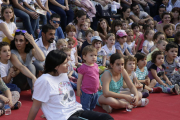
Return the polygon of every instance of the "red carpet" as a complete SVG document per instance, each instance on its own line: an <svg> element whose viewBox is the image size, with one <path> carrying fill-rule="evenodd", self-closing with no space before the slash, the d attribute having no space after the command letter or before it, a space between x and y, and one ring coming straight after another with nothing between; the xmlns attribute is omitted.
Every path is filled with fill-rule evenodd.
<svg viewBox="0 0 180 120"><path fill-rule="evenodd" d="M126 112L125 109L121 110L113 110L113 111L110 115L116 120L144 120L142 119L151 120L180 120L180 94L179 96L175 95L171 95L162 93L158 94L150 94L150 97L148 97L150 101L148 105L145 107L141 107L133 109L132 112ZM0 120L27 120L28 114L32 104L31 95L30 91L25 91L21 92L21 97L22 107L18 110L12 110L12 114L9 116L5 116L4 114L1 118L0 116ZM46 120L39 117L42 115L42 111L40 110L37 115L35 120ZM105 112L103 109L97 106L95 110L95 111L104 112ZM77 97L78 102L79 101L79 97Z"/></svg>

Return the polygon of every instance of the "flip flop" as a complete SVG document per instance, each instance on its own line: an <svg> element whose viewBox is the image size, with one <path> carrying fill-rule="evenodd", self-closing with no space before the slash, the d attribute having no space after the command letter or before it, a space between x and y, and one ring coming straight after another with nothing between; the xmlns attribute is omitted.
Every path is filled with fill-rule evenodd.
<svg viewBox="0 0 180 120"><path fill-rule="evenodd" d="M4 109L0 109L0 111L1 115L0 116L1 116L5 114L5 110Z"/></svg>
<svg viewBox="0 0 180 120"><path fill-rule="evenodd" d="M16 103L14 106L13 110L19 109L21 107L22 103L19 101L17 102ZM18 103L20 106L18 108Z"/></svg>
<svg viewBox="0 0 180 120"><path fill-rule="evenodd" d="M149 102L150 101L146 98L142 98L141 101L141 107L142 107L146 106Z"/></svg>

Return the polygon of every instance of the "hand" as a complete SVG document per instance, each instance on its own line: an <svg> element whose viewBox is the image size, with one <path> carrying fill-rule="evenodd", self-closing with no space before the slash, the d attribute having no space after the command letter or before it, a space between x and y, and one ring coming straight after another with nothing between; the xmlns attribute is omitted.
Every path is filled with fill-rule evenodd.
<svg viewBox="0 0 180 120"><path fill-rule="evenodd" d="M34 44L36 44L32 35L31 35L26 32L25 34L24 34L26 39L33 45Z"/></svg>
<svg viewBox="0 0 180 120"><path fill-rule="evenodd" d="M37 19L39 16L39 14L35 12L30 12L29 14L33 19Z"/></svg>
<svg viewBox="0 0 180 120"><path fill-rule="evenodd" d="M169 85L173 85L172 84L169 80L165 82Z"/></svg>
<svg viewBox="0 0 180 120"><path fill-rule="evenodd" d="M64 10L66 10L66 7L62 5L61 9L62 8Z"/></svg>
<svg viewBox="0 0 180 120"><path fill-rule="evenodd" d="M97 90L101 91L102 90L102 86L100 85L99 84L99 89Z"/></svg>
<svg viewBox="0 0 180 120"><path fill-rule="evenodd" d="M167 87L169 86L164 83L163 86Z"/></svg>
<svg viewBox="0 0 180 120"><path fill-rule="evenodd" d="M133 105L136 106L137 106L139 101L138 102L138 97L137 94L134 98L134 102Z"/></svg>
<svg viewBox="0 0 180 120"><path fill-rule="evenodd" d="M126 95L124 99L126 100L131 104L135 102L134 97L133 97L130 95Z"/></svg>
<svg viewBox="0 0 180 120"><path fill-rule="evenodd" d="M66 6L66 10L69 11L69 6Z"/></svg>
<svg viewBox="0 0 180 120"><path fill-rule="evenodd" d="M1 100L6 104L8 104L10 101L10 99L2 95L0 95Z"/></svg>
<svg viewBox="0 0 180 120"><path fill-rule="evenodd" d="M81 90L77 90L77 96L79 96L79 98L82 94Z"/></svg>
<svg viewBox="0 0 180 120"><path fill-rule="evenodd" d="M52 14L52 12L50 11L48 11L51 16Z"/></svg>
<svg viewBox="0 0 180 120"><path fill-rule="evenodd" d="M135 83L135 87L138 88L142 88L144 86L140 83Z"/></svg>
<svg viewBox="0 0 180 120"><path fill-rule="evenodd" d="M8 104L12 109L13 105L12 100L11 99L10 102Z"/></svg>

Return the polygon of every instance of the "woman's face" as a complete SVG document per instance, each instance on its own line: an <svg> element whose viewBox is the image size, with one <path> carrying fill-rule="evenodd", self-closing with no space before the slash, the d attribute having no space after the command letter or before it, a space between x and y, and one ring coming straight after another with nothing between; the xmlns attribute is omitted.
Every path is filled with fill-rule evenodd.
<svg viewBox="0 0 180 120"><path fill-rule="evenodd" d="M162 21L163 19L163 23L170 23L171 19L171 16L169 15L164 15Z"/></svg>
<svg viewBox="0 0 180 120"><path fill-rule="evenodd" d="M68 65L69 67L67 57L66 60L61 64L57 66L56 67L55 69L57 70L58 74L65 73L69 72L68 71Z"/></svg>
<svg viewBox="0 0 180 120"><path fill-rule="evenodd" d="M84 24L84 23L86 19L86 15L83 15L83 16L79 18L77 16L77 20L79 24Z"/></svg>
<svg viewBox="0 0 180 120"><path fill-rule="evenodd" d="M28 45L28 42L26 41L24 36L22 35L16 35L15 38L15 45L17 49L17 50L21 50L25 49L27 43Z"/></svg>
<svg viewBox="0 0 180 120"><path fill-rule="evenodd" d="M12 19L14 14L13 13L11 9L9 8L7 8L7 10L6 8L3 14L3 15L5 19L5 20L9 20Z"/></svg>
<svg viewBox="0 0 180 120"><path fill-rule="evenodd" d="M130 11L131 11L129 7L124 13L123 11L123 16L125 17L129 17L130 15Z"/></svg>
<svg viewBox="0 0 180 120"><path fill-rule="evenodd" d="M174 11L173 13L172 11L173 18L178 18L179 16L179 12L178 11Z"/></svg>
<svg viewBox="0 0 180 120"><path fill-rule="evenodd" d="M102 29L106 29L107 28L107 24L105 20L103 20L100 22L100 26Z"/></svg>

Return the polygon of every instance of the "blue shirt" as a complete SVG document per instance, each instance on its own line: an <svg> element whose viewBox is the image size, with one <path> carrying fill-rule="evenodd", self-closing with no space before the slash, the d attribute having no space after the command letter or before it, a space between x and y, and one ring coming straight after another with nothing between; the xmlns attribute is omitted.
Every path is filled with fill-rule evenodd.
<svg viewBox="0 0 180 120"><path fill-rule="evenodd" d="M160 16L158 15L156 15L153 19L158 22L162 21L161 20Z"/></svg>
<svg viewBox="0 0 180 120"><path fill-rule="evenodd" d="M58 27L55 32L55 39L53 39L57 42L58 39L64 39L65 38L62 30L61 27ZM42 30L41 30L38 36L39 39L42 35L41 34Z"/></svg>

